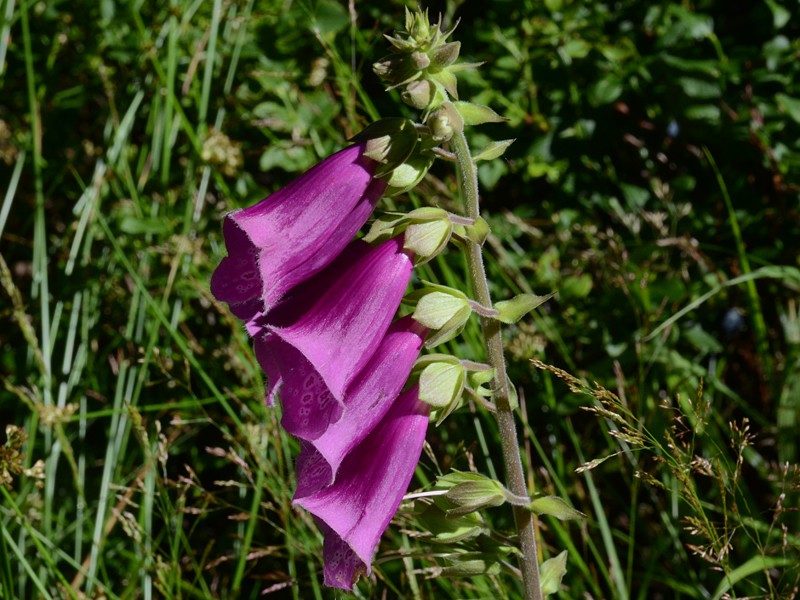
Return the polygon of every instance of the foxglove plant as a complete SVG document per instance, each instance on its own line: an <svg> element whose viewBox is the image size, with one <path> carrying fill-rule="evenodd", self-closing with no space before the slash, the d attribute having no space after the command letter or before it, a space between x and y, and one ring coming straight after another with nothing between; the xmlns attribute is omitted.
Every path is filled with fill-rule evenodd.
<svg viewBox="0 0 800 600"><path fill-rule="evenodd" d="M416 514L440 514L446 519L465 519L477 511L507 503L513 506L518 546L500 550L494 564L508 567L501 555L518 555L526 600L537 600L556 590L565 571L565 555L545 562L541 579L532 513L574 518L578 511L551 512L557 503L529 499L515 424L516 399L506 374L501 323L514 323L548 298L527 294L492 304L481 249L490 229L480 213L476 161L500 157L513 140L493 142L473 157L464 128L503 120L491 108L457 100L457 73L479 65L457 64L460 43L446 41L452 32L430 24L426 13L407 13L405 30L389 38L393 53L374 65L374 71L412 107L422 111L420 124L403 119L380 120L356 137L354 145L326 159L290 185L252 207L229 213L223 226L228 254L212 277L211 290L218 299L227 302L255 339L255 354L267 377L268 403L279 400L283 409L282 427L300 441L294 503L313 514L324 534L325 584L350 590L361 574L370 573L372 557L409 484L422 449L430 412L440 422L461 404L464 391L496 415L508 487L476 473L444 475L430 491L416 495L421 502L436 497ZM352 241L383 193L398 193L418 184L436 156L454 161L465 212L459 216L431 206L380 217L362 240ZM441 253L452 240L465 253L473 299L463 291L429 283L405 295L413 267ZM489 365L442 354L419 355L421 348L437 346L460 335L474 312L480 319ZM395 320L401 300L414 308L411 315ZM474 556L476 552L462 551L447 553L452 558ZM462 570L474 574L474 563ZM486 544L477 550L483 558Z"/></svg>

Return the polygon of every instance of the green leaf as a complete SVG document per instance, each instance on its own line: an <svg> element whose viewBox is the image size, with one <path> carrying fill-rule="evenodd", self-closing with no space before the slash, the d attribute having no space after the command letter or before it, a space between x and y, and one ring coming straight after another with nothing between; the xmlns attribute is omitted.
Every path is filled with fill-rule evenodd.
<svg viewBox="0 0 800 600"><path fill-rule="evenodd" d="M496 318L502 322L507 324L511 324L515 323L528 313L536 308L554 296L555 292L544 296L539 296L532 294L521 294L509 300L495 303L494 308L500 313Z"/></svg>
<svg viewBox="0 0 800 600"><path fill-rule="evenodd" d="M721 113L719 106L708 104L689 106L684 113L687 119L705 121L712 123L718 123L720 119Z"/></svg>
<svg viewBox="0 0 800 600"><path fill-rule="evenodd" d="M800 123L800 99L794 98L781 93L776 95L776 97L780 110L788 115L791 119L797 123Z"/></svg>
<svg viewBox="0 0 800 600"><path fill-rule="evenodd" d="M542 595L548 595L557 593L561 587L561 582L566 572L567 551L565 549L557 556L546 561L541 565L540 572Z"/></svg>
<svg viewBox="0 0 800 600"><path fill-rule="evenodd" d="M614 75L608 75L596 83L589 91L589 97L592 104L598 106L612 103L619 98L623 91L623 87L618 77Z"/></svg>
<svg viewBox="0 0 800 600"><path fill-rule="evenodd" d="M578 520L587 518L584 514L573 508L558 496L545 496L534 499L526 508L539 515L547 515L552 516L560 520Z"/></svg>
<svg viewBox="0 0 800 600"><path fill-rule="evenodd" d="M489 107L462 101L457 101L453 103L463 119L465 125L478 125L486 123L493 123L502 122L506 120Z"/></svg>
<svg viewBox="0 0 800 600"><path fill-rule="evenodd" d="M559 294L561 298L565 300L574 299L581 299L587 297L591 291L593 286L593 281L590 275L584 273L580 275L566 277L559 283Z"/></svg>
<svg viewBox="0 0 800 600"><path fill-rule="evenodd" d="M698 78L686 77L680 77L677 80L686 95L691 98L704 99L711 99L720 97L722 92L718 83Z"/></svg>
<svg viewBox="0 0 800 600"><path fill-rule="evenodd" d="M564 53L565 53L571 58L583 58L587 56L591 50L591 45L584 40L578 38L569 40L569 41L561 47Z"/></svg>
<svg viewBox="0 0 800 600"><path fill-rule="evenodd" d="M506 140L492 141L472 158L475 162L492 160L498 158L504 154L506 150L516 139L508 139Z"/></svg>
<svg viewBox="0 0 800 600"><path fill-rule="evenodd" d="M322 34L334 34L343 29L349 24L349 17L347 11L340 3L333 0L321 0L317 5L315 13L313 17L314 28Z"/></svg>

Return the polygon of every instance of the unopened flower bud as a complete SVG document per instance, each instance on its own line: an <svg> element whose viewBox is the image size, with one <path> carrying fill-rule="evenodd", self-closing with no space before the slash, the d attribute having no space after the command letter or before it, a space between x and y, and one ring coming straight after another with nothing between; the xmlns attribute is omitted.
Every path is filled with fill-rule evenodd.
<svg viewBox="0 0 800 600"><path fill-rule="evenodd" d="M429 80L417 80L408 84L401 94L402 100L408 105L419 110L425 109L430 105L434 95L434 86Z"/></svg>
<svg viewBox="0 0 800 600"><path fill-rule="evenodd" d="M460 48L460 42L456 41L454 42L446 43L433 51L431 58L431 71L437 71L446 68L455 62L459 56Z"/></svg>
<svg viewBox="0 0 800 600"><path fill-rule="evenodd" d="M454 485L450 488L445 496L456 507L447 511L447 516L459 516L486 508L499 506L505 503L506 499L503 486L498 482L482 475L475 473L469 473L453 472L439 479L438 484Z"/></svg>
<svg viewBox="0 0 800 600"><path fill-rule="evenodd" d="M430 118L428 122L434 140L440 143L448 141L452 138L455 132L452 126L449 118L446 113L441 112Z"/></svg>
<svg viewBox="0 0 800 600"><path fill-rule="evenodd" d="M420 152L412 155L404 162L396 167L391 173L387 181L388 185L385 195L391 196L406 192L416 186L423 178L430 168L434 159L434 155L429 152Z"/></svg>
<svg viewBox="0 0 800 600"><path fill-rule="evenodd" d="M435 141L440 143L448 141L456 133L463 131L464 123L463 119L453 104L449 102L444 102L442 106L433 113L431 115L426 122L431 131L432 137Z"/></svg>
<svg viewBox="0 0 800 600"><path fill-rule="evenodd" d="M418 51L412 53L410 57L413 65L420 71L426 69L430 65L431 61L427 54Z"/></svg>
<svg viewBox="0 0 800 600"><path fill-rule="evenodd" d="M412 372L412 378L418 378L419 392L419 399L435 409L440 409L440 421L454 409L460 401L466 381L466 371L460 361L453 356L441 354L430 354L422 357L418 360Z"/></svg>

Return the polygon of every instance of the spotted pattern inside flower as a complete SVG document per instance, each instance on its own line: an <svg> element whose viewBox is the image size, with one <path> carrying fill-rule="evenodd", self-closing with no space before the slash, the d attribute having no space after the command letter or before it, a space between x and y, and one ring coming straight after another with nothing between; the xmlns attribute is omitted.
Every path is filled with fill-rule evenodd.
<svg viewBox="0 0 800 600"><path fill-rule="evenodd" d="M284 345L290 351L298 355L291 368L282 373L283 382L280 397L284 410L282 425L289 433L304 439L315 439L324 433L329 426L340 418L342 411L341 403L335 398L319 373L294 349Z"/></svg>
<svg viewBox="0 0 800 600"><path fill-rule="evenodd" d="M362 574L368 574L369 568L342 539L335 535L325 535L324 546L325 561L324 578L326 585L350 589ZM328 528L320 524L323 531Z"/></svg>
<svg viewBox="0 0 800 600"><path fill-rule="evenodd" d="M262 283L259 268L259 257L260 249L252 243L248 236L240 227L233 218L236 212L229 214L223 225L229 256L223 259L220 265L213 275L211 282L211 289L215 297L232 305L239 304L259 296L262 289Z"/></svg>
<svg viewBox="0 0 800 600"><path fill-rule="evenodd" d="M331 484L333 480L331 467L322 455L309 443L307 442L301 444L302 450L298 457L296 466L297 476L297 486L294 496L294 500L310 495Z"/></svg>

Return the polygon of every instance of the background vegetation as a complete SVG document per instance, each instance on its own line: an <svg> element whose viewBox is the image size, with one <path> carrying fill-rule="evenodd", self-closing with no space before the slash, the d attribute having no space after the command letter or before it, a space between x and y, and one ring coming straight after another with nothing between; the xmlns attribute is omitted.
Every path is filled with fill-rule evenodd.
<svg viewBox="0 0 800 600"><path fill-rule="evenodd" d="M387 52L381 35L402 24L403 2L258 0L4 1L0 23L0 378L0 422L7 426L0 459L0 598L257 598L264 592L295 598L342 597L321 587L321 539L309 516L290 508L296 447L278 428L279 412L265 408L261 375L241 326L207 291L210 274L224 253L219 222L226 211L255 202L337 148L372 119L406 112L396 96L384 94L369 66ZM492 106L510 120L473 133L476 147L493 137L518 139L503 159L481 167L494 297L559 291L536 315L507 330L511 374L522 397L523 431L532 490L564 497L588 516L583 524L539 521L543 558L570 550L563 598L795 598L800 584L800 472L797 465L800 404L799 208L800 28L796 3L778 0L669 2L582 0L498 0L430 4L457 28L463 59L487 62L460 82L461 96ZM426 537L409 510L403 510L380 547L373 578L358 585L356 597L516 598L518 579L498 562L464 563L453 555L484 538L446 546ZM430 433L414 487L423 488L441 471L474 466L492 475L500 466L492 419L468 405ZM401 209L418 202L458 209L450 166L438 164L414 196L396 200ZM463 261L453 250L422 275L463 287ZM467 358L482 358L476 324L450 349ZM495 530L510 534L511 516L501 507L483 515ZM477 574L453 579L437 575L469 566Z"/></svg>

